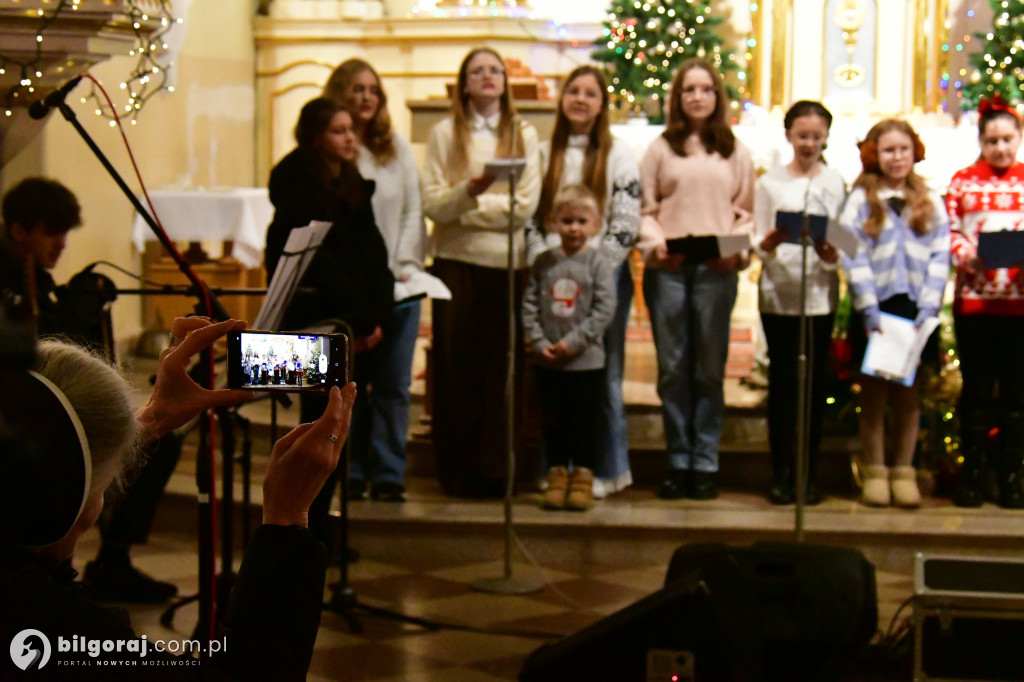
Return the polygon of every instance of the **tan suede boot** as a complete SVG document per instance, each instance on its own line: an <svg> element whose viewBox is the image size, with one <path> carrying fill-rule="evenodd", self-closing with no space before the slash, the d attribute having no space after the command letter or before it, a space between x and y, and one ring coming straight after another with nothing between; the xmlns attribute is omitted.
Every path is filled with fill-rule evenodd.
<svg viewBox="0 0 1024 682"><path fill-rule="evenodd" d="M585 510L591 507L593 503L593 488L594 474L590 469L583 467L575 467L570 477L568 494L566 500L566 508L574 510Z"/></svg>
<svg viewBox="0 0 1024 682"><path fill-rule="evenodd" d="M868 506L885 507L890 505L890 493L889 470L885 465L870 465L864 467L863 480L863 485L861 503Z"/></svg>
<svg viewBox="0 0 1024 682"><path fill-rule="evenodd" d="M564 509L566 505L566 498L569 485L569 475L568 470L564 467L558 466L549 468L547 479L547 488L544 492L542 506L546 509Z"/></svg>
<svg viewBox="0 0 1024 682"><path fill-rule="evenodd" d="M891 490L893 503L898 507L907 508L916 508L920 506L922 498L917 481L917 470L912 466L898 466L892 468L890 475Z"/></svg>

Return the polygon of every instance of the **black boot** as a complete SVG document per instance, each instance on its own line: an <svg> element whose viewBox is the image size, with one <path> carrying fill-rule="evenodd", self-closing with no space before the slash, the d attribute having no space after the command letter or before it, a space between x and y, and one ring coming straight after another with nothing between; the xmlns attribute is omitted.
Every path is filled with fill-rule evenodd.
<svg viewBox="0 0 1024 682"><path fill-rule="evenodd" d="M823 498L817 483L816 461L817 457L812 453L808 466L805 496L805 504L809 506L815 506L820 504Z"/></svg>
<svg viewBox="0 0 1024 682"><path fill-rule="evenodd" d="M794 477L792 471L787 468L774 471L771 486L768 494L768 498L772 504L779 505L784 505L793 504L795 500L794 485Z"/></svg>
<svg viewBox="0 0 1024 682"><path fill-rule="evenodd" d="M174 584L160 581L131 565L127 547L104 545L96 560L88 562L85 568L82 583L83 588L92 599L102 602L112 602L158 604L168 601L177 594L178 589Z"/></svg>
<svg viewBox="0 0 1024 682"><path fill-rule="evenodd" d="M1017 411L1007 411L1004 415L1004 419L1000 434L1001 445L999 459L998 477L999 481L999 506L1008 509L1024 509L1024 487L1022 487L1022 452L1024 452L1024 413Z"/></svg>
<svg viewBox="0 0 1024 682"><path fill-rule="evenodd" d="M964 461L959 470L956 483L951 496L954 504L959 507L980 507L984 501L983 466L986 456L990 428L987 413L981 410L971 410L963 413L961 427L961 451Z"/></svg>
<svg viewBox="0 0 1024 682"><path fill-rule="evenodd" d="M794 454L787 448L782 448L776 443L770 443L773 475L768 495L769 501L775 505L784 505L793 504L795 500L795 477L793 468Z"/></svg>

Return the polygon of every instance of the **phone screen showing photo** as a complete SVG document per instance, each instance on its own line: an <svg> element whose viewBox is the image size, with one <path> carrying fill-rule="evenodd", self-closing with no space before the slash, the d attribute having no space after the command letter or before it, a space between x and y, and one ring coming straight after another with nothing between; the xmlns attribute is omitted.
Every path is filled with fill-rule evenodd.
<svg viewBox="0 0 1024 682"><path fill-rule="evenodd" d="M254 331L242 331L232 335L229 356L229 376L232 387L256 390L309 391L324 391L335 385L343 384L345 379L344 372L345 358L338 341L338 335L323 334L277 333Z"/></svg>

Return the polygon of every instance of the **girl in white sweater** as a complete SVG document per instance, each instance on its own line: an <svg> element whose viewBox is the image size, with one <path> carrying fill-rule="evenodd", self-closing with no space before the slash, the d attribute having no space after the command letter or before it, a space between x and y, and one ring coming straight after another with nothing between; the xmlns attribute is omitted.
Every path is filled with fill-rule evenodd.
<svg viewBox="0 0 1024 682"><path fill-rule="evenodd" d="M773 504L789 504L795 501L795 426L797 422L797 398L800 391L807 391L806 398L810 403L807 479L805 501L813 506L822 500L814 475L821 437L824 374L838 294L838 251L827 241L817 241L808 249L806 271L806 302L801 300L801 280L802 246L788 241L789 231L780 228L780 213L814 215L836 221L846 195L844 179L822 161L821 154L828 137L832 114L819 102L799 101L784 116L786 135L795 152L791 163L774 168L758 180L755 196L755 250L763 262L759 283L759 307L768 348L768 425L773 474L768 497ZM809 380L803 388L797 383L801 310L806 310L809 347L807 372Z"/></svg>
<svg viewBox="0 0 1024 682"><path fill-rule="evenodd" d="M637 238L640 218L640 186L637 162L627 145L611 136L608 112L609 97L605 77L598 69L584 64L570 73L562 90L552 139L541 144L540 153L545 172L537 218L527 225L527 246L531 263L542 251L559 246L559 235L542 231L554 197L560 188L575 184L584 184L594 193L601 209L602 223L599 231L590 241L590 248L601 250L615 269L617 303L615 315L604 336L606 355L606 394L596 441L594 495L599 498L626 488L632 483L622 389L625 338L633 292L633 283L627 258Z"/></svg>
<svg viewBox="0 0 1024 682"><path fill-rule="evenodd" d="M500 497L506 490L505 448L506 422L504 403L509 331L507 245L510 204L508 183L483 172L485 163L495 158L525 158L526 167L516 184L514 251L512 255L516 286L513 315L519 310L527 276L523 228L536 209L541 184L536 130L516 114L507 85L507 76L501 56L489 48L472 49L460 66L451 117L438 123L431 132L423 174L423 211L434 223L433 238L434 272L452 291L452 301L433 301L433 435L440 483L448 494L465 497ZM517 371L515 395L522 396L522 371ZM516 368L522 370L522 346L517 349Z"/></svg>
<svg viewBox="0 0 1024 682"><path fill-rule="evenodd" d="M417 166L408 142L393 131L385 94L379 76L369 63L353 58L339 65L326 84L324 94L353 108L355 129L359 143L357 162L361 176L376 183L371 203L377 226L387 247L390 269L396 281L406 281L412 274L423 271L425 232L422 216ZM412 360L418 335L421 303L417 301L396 305L383 326L383 338L379 352L381 363L371 382L373 389L373 414L369 462L352 460L350 473L351 499L365 496L367 479L372 480L372 494L375 500L404 501L405 450L408 433Z"/></svg>

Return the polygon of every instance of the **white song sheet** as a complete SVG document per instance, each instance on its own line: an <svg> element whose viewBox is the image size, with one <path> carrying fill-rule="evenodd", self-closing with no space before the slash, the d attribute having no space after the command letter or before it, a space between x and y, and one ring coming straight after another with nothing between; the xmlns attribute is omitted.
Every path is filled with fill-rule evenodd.
<svg viewBox="0 0 1024 682"><path fill-rule="evenodd" d="M315 253L322 243L333 223L318 221L312 221L308 226L291 230L283 252L276 268L261 309L252 326L253 330L278 331L285 311L292 299L299 283Z"/></svg>
<svg viewBox="0 0 1024 682"><path fill-rule="evenodd" d="M937 317L926 318L920 329L915 328L914 321L882 312L880 316L880 330L870 335L862 367L862 372L907 386L912 385L924 346L932 333L940 325Z"/></svg>

